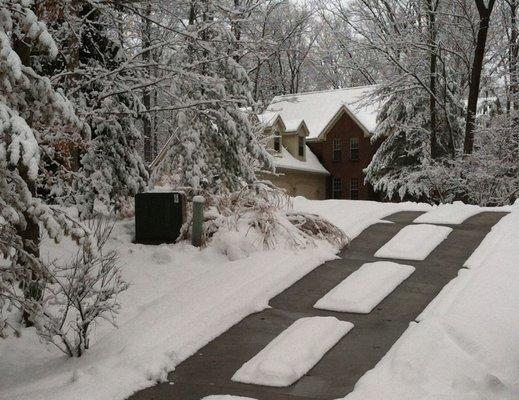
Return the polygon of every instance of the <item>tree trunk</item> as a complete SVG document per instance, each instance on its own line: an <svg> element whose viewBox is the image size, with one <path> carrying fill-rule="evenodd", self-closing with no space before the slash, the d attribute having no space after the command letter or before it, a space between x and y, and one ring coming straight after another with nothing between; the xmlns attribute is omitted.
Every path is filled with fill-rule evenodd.
<svg viewBox="0 0 519 400"><path fill-rule="evenodd" d="M481 75L483 64L491 14L496 0L489 0L487 7L484 0L474 0L476 4L480 18L479 22L479 26L471 71L466 121L466 127L464 145L464 153L469 154L473 153L474 139L475 119L477 111L477 104L479 95Z"/></svg>
<svg viewBox="0 0 519 400"><path fill-rule="evenodd" d="M510 102L515 112L519 111L519 101L518 97L519 88L517 64L519 53L519 33L517 25L517 9L518 7L517 0L510 0L508 3L510 10L510 19L511 27L509 49L509 63L510 85L509 92L510 90Z"/></svg>
<svg viewBox="0 0 519 400"><path fill-rule="evenodd" d="M235 41L235 46L234 50L233 59L237 62L239 62L240 58L239 54L240 48L240 44L242 28L240 23L241 14L240 14L241 10L240 11L241 4L240 0L234 0L234 8L238 15L240 15L237 21L233 21L232 26L232 31L234 35Z"/></svg>
<svg viewBox="0 0 519 400"><path fill-rule="evenodd" d="M436 89L437 85L437 49L436 36L437 38L436 29L436 12L439 1L433 4L433 0L428 0L428 33L430 57L429 61L430 73L429 87L430 91L429 101L430 119L430 147L431 157L434 159L438 158L441 154L438 144L437 133L438 135L437 124L436 97L437 93Z"/></svg>
<svg viewBox="0 0 519 400"><path fill-rule="evenodd" d="M151 113L145 113L143 120L144 157L147 164L151 163L153 158L152 128ZM151 14L151 3L147 4L145 12L145 17L142 18L142 48L145 49L151 47L151 24L150 20ZM147 111L151 109L151 93L149 88L145 87L143 91L143 104ZM151 59L151 51L147 50L142 55L144 63L150 63Z"/></svg>

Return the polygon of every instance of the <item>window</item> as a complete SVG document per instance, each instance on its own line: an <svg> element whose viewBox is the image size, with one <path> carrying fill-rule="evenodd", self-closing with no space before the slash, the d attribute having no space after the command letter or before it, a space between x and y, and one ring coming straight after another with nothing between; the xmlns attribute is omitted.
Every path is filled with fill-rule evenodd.
<svg viewBox="0 0 519 400"><path fill-rule="evenodd" d="M340 178L333 178L332 181L332 198L337 199L343 198L342 197L342 183Z"/></svg>
<svg viewBox="0 0 519 400"><path fill-rule="evenodd" d="M359 196L359 183L358 178L351 178L350 181L350 198L353 200L358 200Z"/></svg>
<svg viewBox="0 0 519 400"><path fill-rule="evenodd" d="M354 160L359 160L359 145L358 138L354 137L353 136L350 140L350 160L356 161Z"/></svg>
<svg viewBox="0 0 519 400"><path fill-rule="evenodd" d="M300 157L304 157L305 153L305 138L300 136L298 136L298 153Z"/></svg>
<svg viewBox="0 0 519 400"><path fill-rule="evenodd" d="M341 161L342 157L341 146L341 140L337 138L335 139L333 139L333 148L332 161L337 162Z"/></svg>
<svg viewBox="0 0 519 400"><path fill-rule="evenodd" d="M274 150L277 152L281 151L280 150L281 144L281 140L280 136L274 136Z"/></svg>

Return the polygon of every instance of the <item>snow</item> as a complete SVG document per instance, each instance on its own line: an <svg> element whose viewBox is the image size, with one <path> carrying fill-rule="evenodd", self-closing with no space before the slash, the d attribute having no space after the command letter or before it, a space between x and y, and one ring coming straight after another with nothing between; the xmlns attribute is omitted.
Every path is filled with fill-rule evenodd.
<svg viewBox="0 0 519 400"><path fill-rule="evenodd" d="M452 204L443 204L435 207L430 211L420 216L413 221L416 223L439 224L446 224L451 225L462 224L467 219L481 212L486 210L474 205L466 205L461 202L456 202Z"/></svg>
<svg viewBox="0 0 519 400"><path fill-rule="evenodd" d="M306 317L296 321L273 340L254 357L243 365L232 377L233 381L238 382L269 386L284 387L291 385L298 380L306 373L345 335L353 328L353 324L339 320L334 317Z"/></svg>
<svg viewBox="0 0 519 400"><path fill-rule="evenodd" d="M314 306L315 308L341 312L362 313L366 314L371 312L376 306L415 271L415 267L384 261L369 263L364 264L318 301Z"/></svg>
<svg viewBox="0 0 519 400"><path fill-rule="evenodd" d="M168 372L199 349L248 315L266 309L269 300L322 263L335 257L335 250L322 243L304 250L285 249L281 244L276 250L265 251L249 242L248 253L231 261L225 252L236 245L229 243L222 252L222 243L237 237L219 238L214 246L201 250L186 243L172 245L150 246L131 244L133 221L126 221L118 224L111 246L119 248L124 277L132 286L119 297L123 308L117 320L118 329L103 323L96 327L90 349L79 359L68 359L56 350L40 344L32 328L24 330L21 339L11 337L0 342L0 398L42 400L94 399L99 400L124 399L135 391L153 385L156 381L165 380ZM67 250L49 245L43 252L54 258L67 257ZM247 236L244 232L237 233L242 239Z"/></svg>
<svg viewBox="0 0 519 400"><path fill-rule="evenodd" d="M340 229L352 240L371 225L378 223L389 223L381 219L395 213L402 211L427 211L431 209L430 205L419 203L406 202L400 203L383 203L371 201L345 200L329 200L317 201L309 200L303 197L296 197L294 200L294 209L306 212L320 215L336 225Z"/></svg>
<svg viewBox="0 0 519 400"><path fill-rule="evenodd" d="M0 398L12 400L122 400L137 390L152 386L185 359L250 313L260 311L268 306L268 300L325 261L336 257L334 249L320 245L303 250L290 250L280 246L269 251L262 250L243 233L222 235L212 246L200 250L184 242L175 245L147 246L132 243L133 220L117 222L110 246L120 249L123 278L132 285L120 298L122 309L118 319L118 329L104 322L96 326L90 349L79 359L68 359L51 347L40 344L32 329L22 329L22 338L0 339ZM419 323L413 323L377 367L362 378L348 400L434 400L519 399L519 382L517 378L519 331L519 319L515 318L519 301L519 205L504 209L513 212L497 225L465 264L469 269L460 271L459 277L449 283L422 315ZM314 201L299 197L293 200L295 210L319 214L333 222L352 239L372 224L379 223L386 216L401 211L429 211L431 207L424 204L336 200ZM52 258L67 257L71 248L66 242L58 246L49 242L41 252Z"/></svg>
<svg viewBox="0 0 519 400"><path fill-rule="evenodd" d="M287 95L275 97L265 112L260 116L260 120L266 125L270 125L280 116L288 132L295 129L304 121L309 131L308 139L317 139L324 132L328 125L344 106L368 133L372 133L376 127L376 120L378 109L378 104L373 102L367 102L365 98L372 93L376 86L362 86L349 88Z"/></svg>
<svg viewBox="0 0 519 400"><path fill-rule="evenodd" d="M353 391L344 399L351 400L377 400L382 397L386 400L466 400L485 399L514 400L519 398L518 366L519 362L519 320L516 316L519 300L519 203L511 209L511 214L503 218L492 230L465 264L468 269L460 270L459 275L447 285L421 315L418 323L411 323L409 327L376 367L361 378Z"/></svg>
<svg viewBox="0 0 519 400"><path fill-rule="evenodd" d="M375 257L409 260L424 260L441 242L445 240L452 231L452 228L441 226L422 224L419 225L409 225L400 230L395 236L375 253Z"/></svg>
<svg viewBox="0 0 519 400"><path fill-rule="evenodd" d="M329 172L324 168L315 155L307 145L306 148L306 160L302 161L294 157L290 153L285 147L281 146L281 150L279 155L273 155L274 163L277 169L284 169L293 170L316 173L329 175Z"/></svg>
<svg viewBox="0 0 519 400"><path fill-rule="evenodd" d="M117 320L118 329L105 322L96 325L90 348L81 359L68 359L52 347L41 345L32 329L23 329L21 338L11 337L0 342L0 397L12 400L70 400L122 400L134 392L166 379L167 372L249 314L260 311L268 306L269 300L325 261L336 258L336 250L320 243L315 247L295 250L284 248L282 238L276 249L264 251L249 233L228 231L216 237L211 246L200 250L185 242L172 245L148 246L132 243L133 220L125 220L117 223L109 246L119 249L123 278L132 285L119 298L122 308ZM358 201L313 201L302 198L294 198L294 210L317 213L336 223L352 239L363 230L386 216L402 210L429 210L430 206L411 203L394 204ZM57 246L49 240L42 249L42 254L52 259L71 256L72 243L65 241Z"/></svg>

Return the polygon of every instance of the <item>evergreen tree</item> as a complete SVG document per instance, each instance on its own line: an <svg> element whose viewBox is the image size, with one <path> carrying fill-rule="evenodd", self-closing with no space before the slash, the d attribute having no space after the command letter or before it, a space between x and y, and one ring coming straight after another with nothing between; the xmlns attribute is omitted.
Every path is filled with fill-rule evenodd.
<svg viewBox="0 0 519 400"><path fill-rule="evenodd" d="M431 183L427 175L426 170L431 161L430 134L430 123L429 94L424 90L420 88L404 91L397 91L391 88L387 88L381 93L386 99L378 116L378 126L372 138L373 144L380 144L371 162L365 170L366 180L374 187L375 191L382 193L387 199L394 199L431 200ZM445 100L444 112L437 114L437 131L441 133L437 138L437 146L443 156L454 156L460 147L463 136L463 107L458 93L452 87L447 91L441 93Z"/></svg>
<svg viewBox="0 0 519 400"><path fill-rule="evenodd" d="M91 134L90 140L83 144L76 173L67 172L53 181L52 194L65 203L78 205L82 214L91 215L97 202L117 211L124 207L126 199L145 189L149 177L138 150L141 136L137 123L142 106L138 91L131 88L140 82L141 77L128 58L120 43L113 38L112 22L117 16L117 11L111 6L95 2L66 3L59 9L48 8L42 11L48 20L52 21L51 30L57 38L61 53L52 64L42 64L42 70L52 73L64 91L74 102L78 113L89 126Z"/></svg>
<svg viewBox="0 0 519 400"><path fill-rule="evenodd" d="M57 47L46 27L36 16L28 0L0 0L0 93L0 260L0 311L6 302L22 308L17 302L19 298L17 284L21 281L25 298L37 302L41 294L41 282L44 278L39 255L40 225L50 238L59 241L64 234L73 236L87 248L91 247L90 237L65 214L45 204L36 194L36 184L40 176L42 154L52 154L52 150L45 144L50 137L67 139L66 130L79 130L82 125L75 114L71 105L62 94L53 89L48 79L37 74L30 66L30 55L37 50L41 53L37 59L42 59L44 54L54 58L57 54ZM5 326L5 321L0 317L0 334Z"/></svg>

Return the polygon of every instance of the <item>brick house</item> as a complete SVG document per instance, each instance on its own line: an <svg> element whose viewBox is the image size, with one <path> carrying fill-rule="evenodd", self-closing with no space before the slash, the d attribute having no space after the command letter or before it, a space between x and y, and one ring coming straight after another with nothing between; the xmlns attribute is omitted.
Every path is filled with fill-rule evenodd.
<svg viewBox="0 0 519 400"><path fill-rule="evenodd" d="M377 105L369 101L368 95L373 91L374 86L364 86L326 91L303 93L276 97L260 117L271 140L270 147L278 153L285 150L291 152L289 135L300 128L305 132L298 134L299 149L308 148L307 152L316 158L328 174L321 173L317 180L314 173L306 173L300 165L297 171L289 168L281 168L280 173L272 181L279 186L287 189L291 195L303 195L310 198L377 200L377 196L370 185L365 183L363 169L368 166L377 148L371 144L370 137L376 127ZM292 176L296 173L307 176L299 177L299 181L305 181L307 186L304 191L297 187ZM283 162L277 161L276 166L282 166ZM316 169L315 161L312 168ZM310 189L309 185L316 186Z"/></svg>

